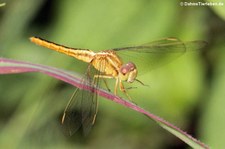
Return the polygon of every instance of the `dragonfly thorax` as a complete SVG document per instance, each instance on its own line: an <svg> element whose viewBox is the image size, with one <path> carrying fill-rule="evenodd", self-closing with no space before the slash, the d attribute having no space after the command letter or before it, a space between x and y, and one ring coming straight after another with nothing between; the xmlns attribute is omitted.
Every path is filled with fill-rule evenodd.
<svg viewBox="0 0 225 149"><path fill-rule="evenodd" d="M122 65L119 71L119 78L124 81L126 81L130 83L131 83L136 79L137 75L137 69L135 64L131 62L129 62L127 63Z"/></svg>

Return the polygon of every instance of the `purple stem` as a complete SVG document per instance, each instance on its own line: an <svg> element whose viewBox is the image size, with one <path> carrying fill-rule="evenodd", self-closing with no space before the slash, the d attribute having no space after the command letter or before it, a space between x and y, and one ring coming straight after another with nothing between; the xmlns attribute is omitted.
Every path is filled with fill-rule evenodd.
<svg viewBox="0 0 225 149"><path fill-rule="evenodd" d="M172 124L157 116L143 109L137 105L131 102L114 95L114 94L98 88L96 89L92 89L94 88L90 86L85 83L83 85L81 79L76 77L65 71L60 70L52 67L36 64L32 64L32 63L18 61L4 58L0 58L0 74L22 73L27 72L39 72L44 73L48 75L63 81L76 87L90 91L97 91L98 95L102 96L115 102L125 106L145 115L158 123L161 123L179 132L198 144L204 148L208 149L208 147L204 144L198 140L194 138L188 134Z"/></svg>

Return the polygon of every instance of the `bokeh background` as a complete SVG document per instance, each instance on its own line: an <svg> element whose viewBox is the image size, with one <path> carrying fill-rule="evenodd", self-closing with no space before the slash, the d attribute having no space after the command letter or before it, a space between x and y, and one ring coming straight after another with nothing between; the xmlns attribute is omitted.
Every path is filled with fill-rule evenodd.
<svg viewBox="0 0 225 149"><path fill-rule="evenodd" d="M37 36L72 47L87 48L95 50L99 50L140 44L166 37L176 37L185 41L200 39L208 42L207 46L199 52L190 52L169 64L137 77L151 87L145 87L137 83L132 85L137 89L132 89L129 93L138 105L165 119L174 124L213 148L222 149L225 145L225 66L225 0L219 0L215 2L222 2L224 6L180 6L181 1L125 0L62 0L1 0L0 2L6 2L6 6L0 8L0 56L2 57L42 64L73 71L83 74L87 65L67 56L35 45L29 41L29 36ZM39 73L29 73L25 74L0 75L0 148L52 148L56 149L81 148L135 149L140 148L144 149L149 148L154 149L189 148L187 145L163 129L143 115L108 100L99 98L99 110L95 126L90 134L84 138L81 131L70 137L65 136L62 130L60 122L64 108L74 90L74 87ZM115 81L111 80L108 84L113 87Z"/></svg>

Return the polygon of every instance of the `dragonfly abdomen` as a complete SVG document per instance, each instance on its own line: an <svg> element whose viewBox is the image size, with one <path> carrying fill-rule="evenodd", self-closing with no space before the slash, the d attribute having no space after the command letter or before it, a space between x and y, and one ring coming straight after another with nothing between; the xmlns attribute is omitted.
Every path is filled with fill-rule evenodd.
<svg viewBox="0 0 225 149"><path fill-rule="evenodd" d="M85 49L74 48L70 48L65 46L62 46L58 44L36 37L31 37L30 40L38 45L45 47L49 49L54 50L58 52L63 53L70 56L74 57L79 60L81 60L88 63L91 62L95 54L93 51Z"/></svg>

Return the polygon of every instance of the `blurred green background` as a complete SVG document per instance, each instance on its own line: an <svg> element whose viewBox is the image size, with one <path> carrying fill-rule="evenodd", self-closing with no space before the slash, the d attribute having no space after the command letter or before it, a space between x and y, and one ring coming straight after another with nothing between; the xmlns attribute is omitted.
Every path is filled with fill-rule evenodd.
<svg viewBox="0 0 225 149"><path fill-rule="evenodd" d="M78 72L82 74L87 65L67 56L35 45L29 41L29 36L37 36L72 47L87 48L95 50L99 50L140 44L166 37L176 37L185 41L200 39L209 42L208 46L200 52L188 53L167 65L138 77L142 81L151 87L144 87L137 83L132 85L138 88L128 92L138 105L165 119L181 128L208 145L213 148L222 149L225 145L225 108L225 22L225 1L221 0L217 2L223 2L224 6L180 6L181 1L125 0L44 0L8 0L0 2L6 2L6 6L0 8L0 57L8 58L32 62ZM143 115L110 101L100 98L99 103L99 110L96 123L89 136L84 137L80 131L71 137L65 136L62 130L60 121L64 108L74 89L73 87L64 83L39 73L29 73L25 74L0 75L0 148L61 148L91 148L126 149L149 148L153 149L190 148L181 141L167 132ZM114 80L110 80L110 86L114 86Z"/></svg>

